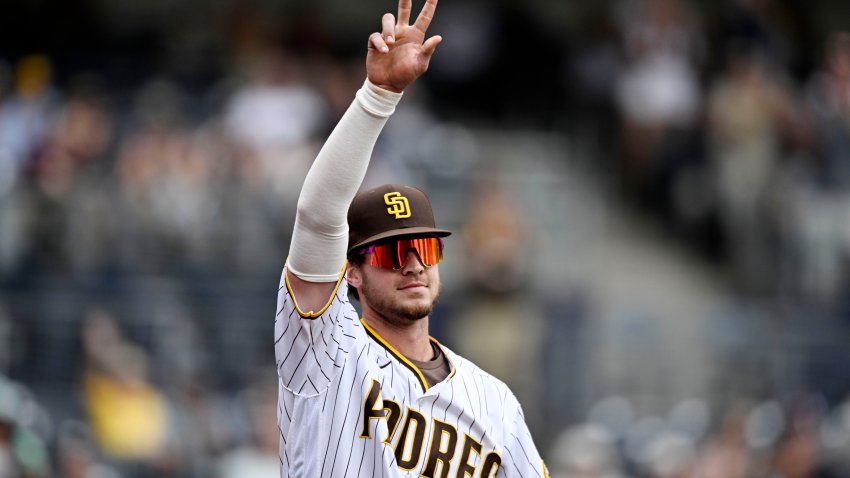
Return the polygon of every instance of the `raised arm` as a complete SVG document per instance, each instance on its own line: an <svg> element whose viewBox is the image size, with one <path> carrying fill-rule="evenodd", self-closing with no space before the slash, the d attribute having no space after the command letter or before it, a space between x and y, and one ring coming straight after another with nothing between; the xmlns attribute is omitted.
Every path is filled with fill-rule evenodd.
<svg viewBox="0 0 850 478"><path fill-rule="evenodd" d="M383 15L381 32L374 32L369 36L366 63L367 79L354 100L323 146L306 177L299 199L293 236L287 261L287 276L299 310L305 314L322 309L329 300L342 271L346 253L348 229L346 218L348 208L364 177L375 143L387 119L394 111L404 89L412 83L427 70L430 59L441 39L438 35L425 40L425 35L436 8L437 0L428 0L414 23L410 25L411 0L399 0L397 17L390 13Z"/></svg>

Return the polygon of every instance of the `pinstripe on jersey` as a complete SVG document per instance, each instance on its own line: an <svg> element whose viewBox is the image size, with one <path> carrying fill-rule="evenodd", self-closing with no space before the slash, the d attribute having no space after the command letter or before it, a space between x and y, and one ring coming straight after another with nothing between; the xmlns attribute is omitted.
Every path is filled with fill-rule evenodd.
<svg viewBox="0 0 850 478"><path fill-rule="evenodd" d="M324 309L314 314L302 314L293 300L284 272L281 281L275 325L275 352L279 381L278 423L280 434L281 477L396 477L400 476L449 477L546 477L546 471L525 423L520 405L506 385L440 344L452 367L449 377L430 388L416 367L358 318L347 296L347 285L341 276L331 301Z"/></svg>

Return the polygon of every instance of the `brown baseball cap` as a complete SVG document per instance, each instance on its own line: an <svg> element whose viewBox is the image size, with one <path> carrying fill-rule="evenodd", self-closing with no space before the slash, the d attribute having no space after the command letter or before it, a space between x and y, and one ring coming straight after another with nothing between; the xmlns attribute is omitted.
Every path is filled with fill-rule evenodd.
<svg viewBox="0 0 850 478"><path fill-rule="evenodd" d="M348 213L349 235L348 252L362 246L388 238L397 236L420 235L431 235L442 237L450 235L450 231L436 228L433 212L429 199L422 190L410 186L394 184L388 184L359 192L352 201Z"/></svg>

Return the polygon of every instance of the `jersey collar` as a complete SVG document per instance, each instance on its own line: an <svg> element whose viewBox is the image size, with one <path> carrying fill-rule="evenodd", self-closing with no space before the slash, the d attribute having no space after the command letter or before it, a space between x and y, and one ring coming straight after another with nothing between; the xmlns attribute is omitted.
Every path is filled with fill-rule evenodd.
<svg viewBox="0 0 850 478"><path fill-rule="evenodd" d="M361 322L368 336L384 348L402 364L414 374L422 387L424 393L430 389L424 375L421 370L406 357L398 351L365 321L361 317ZM449 364L450 372L444 381L451 379L455 375L456 369L453 358L446 347L445 347L432 337L429 337L429 340L436 344L441 349Z"/></svg>

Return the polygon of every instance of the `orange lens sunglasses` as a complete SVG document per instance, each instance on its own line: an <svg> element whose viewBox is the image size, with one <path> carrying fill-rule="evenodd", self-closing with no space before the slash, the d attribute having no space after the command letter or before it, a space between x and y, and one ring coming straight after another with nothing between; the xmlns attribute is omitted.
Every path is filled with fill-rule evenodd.
<svg viewBox="0 0 850 478"><path fill-rule="evenodd" d="M413 249L424 266L430 267L440 262L443 257L443 243L441 239L436 237L419 237L415 238L405 238L386 243L374 244L364 248L364 253L369 255L368 263L373 266L385 269L398 270L402 269L406 261L408 252Z"/></svg>

